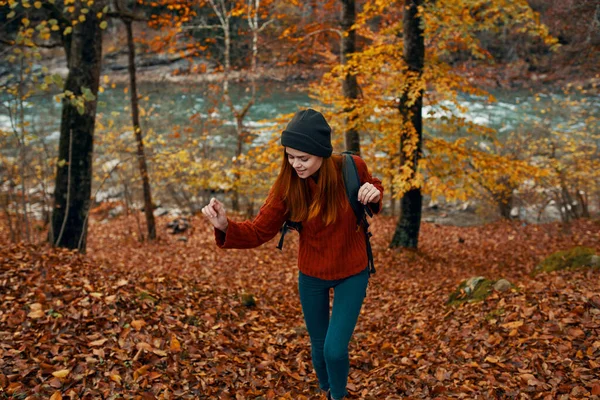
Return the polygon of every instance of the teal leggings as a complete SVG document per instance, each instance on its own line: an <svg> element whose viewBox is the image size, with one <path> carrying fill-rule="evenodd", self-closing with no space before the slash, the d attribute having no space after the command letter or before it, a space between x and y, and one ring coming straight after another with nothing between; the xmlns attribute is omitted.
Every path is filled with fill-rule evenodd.
<svg viewBox="0 0 600 400"><path fill-rule="evenodd" d="M347 394L346 388L349 370L348 348L366 293L369 276L368 269L358 274L341 280L324 280L308 276L299 272L299 293L305 321L311 342L312 362L318 378L321 389L326 390L330 389L332 397L338 400ZM334 298L331 318L329 311L329 290L334 288Z"/></svg>

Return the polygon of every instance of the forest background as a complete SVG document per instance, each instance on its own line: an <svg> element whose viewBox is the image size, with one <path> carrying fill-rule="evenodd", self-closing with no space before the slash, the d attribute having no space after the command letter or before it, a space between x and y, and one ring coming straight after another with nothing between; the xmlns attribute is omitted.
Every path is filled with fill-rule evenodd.
<svg viewBox="0 0 600 400"><path fill-rule="evenodd" d="M290 364L294 346L306 347L292 286L293 253L271 256L271 248L216 258L206 222L195 216L212 195L223 199L238 219L254 216L279 168L282 154L278 136L295 110L309 106L323 110L332 126L335 151L351 150L361 155L386 188L384 216L374 220L376 260L390 278L373 284L374 298L363 326L363 351L352 360L358 374L351 378L351 391L362 398L498 396L600 396L596 357L599 353L597 271L578 271L542 278L530 277L554 251L575 249L549 259L572 260L575 265L596 265L599 246L600 177L599 144L600 4L596 1L512 0L374 1L209 1L1 0L0 5L0 101L0 186L3 302L0 395L102 396L143 392L149 396L290 397L306 396L315 386L305 352ZM453 299L465 300L473 283L493 297L482 305L447 310L443 305L451 289L465 280ZM381 306L401 316L392 332L381 334ZM427 343L461 337L448 346L464 351L454 358L439 346L432 354ZM236 358L229 357L235 336L252 334ZM508 293L489 289L503 277L515 282ZM532 337L528 356L506 363ZM64 333L83 337L76 346L65 343ZM88 256L46 247L45 243L86 252ZM230 271L229 265L246 265L251 271ZM449 316L453 321L447 333L439 331ZM268 270L283 265L282 272L268 278ZM289 344L283 355L273 351L284 342ZM197 339L205 340L206 351L194 346ZM182 293L166 293L174 286Z"/></svg>

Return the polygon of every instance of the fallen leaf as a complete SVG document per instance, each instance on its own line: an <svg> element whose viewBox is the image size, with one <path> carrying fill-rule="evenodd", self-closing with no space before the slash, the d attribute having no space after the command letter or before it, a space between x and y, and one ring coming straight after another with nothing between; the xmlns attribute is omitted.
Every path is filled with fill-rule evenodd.
<svg viewBox="0 0 600 400"><path fill-rule="evenodd" d="M50 398L50 400L62 400L62 396L60 391L55 391Z"/></svg>
<svg viewBox="0 0 600 400"><path fill-rule="evenodd" d="M28 317L34 319L38 319L44 317L46 314L41 310L37 310L30 312L28 315Z"/></svg>
<svg viewBox="0 0 600 400"><path fill-rule="evenodd" d="M166 357L168 355L165 351L157 349L155 349L151 351L153 352L153 353L157 355L162 357Z"/></svg>
<svg viewBox="0 0 600 400"><path fill-rule="evenodd" d="M59 370L52 373L53 376L57 378L65 378L70 372L70 370L68 369L62 369L64 370Z"/></svg>
<svg viewBox="0 0 600 400"><path fill-rule="evenodd" d="M140 331L146 324L147 323L143 320L133 320L130 324L135 330Z"/></svg>
<svg viewBox="0 0 600 400"><path fill-rule="evenodd" d="M178 352L181 350L181 346L179 341L175 335L171 335L170 351L174 352Z"/></svg>
<svg viewBox="0 0 600 400"><path fill-rule="evenodd" d="M89 343L88 344L89 347L102 346L108 339L106 338L102 338L104 339L99 339L95 341L93 341Z"/></svg>
<svg viewBox="0 0 600 400"><path fill-rule="evenodd" d="M509 329L515 329L520 327L523 326L524 322L523 320L519 320L517 321L510 322L506 323L500 325L503 327Z"/></svg>

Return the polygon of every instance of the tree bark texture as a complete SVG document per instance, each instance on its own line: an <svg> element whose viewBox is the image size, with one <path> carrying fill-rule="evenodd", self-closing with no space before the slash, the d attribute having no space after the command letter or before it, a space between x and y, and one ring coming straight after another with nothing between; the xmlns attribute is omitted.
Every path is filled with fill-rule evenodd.
<svg viewBox="0 0 600 400"><path fill-rule="evenodd" d="M421 75L423 70L425 50L424 43L424 33L422 27L422 20L418 13L418 8L424 0L405 0L403 19L403 37L404 43L403 56L408 68L409 73ZM401 201L401 214L390 247L395 247L417 248L422 212L422 194L420 188L414 188L405 193ZM422 152L422 101L423 93L421 92L412 104L408 103L410 99L406 92L402 96L399 105L399 111L406 118L404 122L411 124L418 139L416 149L409 157L415 172ZM400 154L404 154L402 147L404 143L400 143ZM411 91L410 87L406 90Z"/></svg>
<svg viewBox="0 0 600 400"><path fill-rule="evenodd" d="M80 114L76 106L65 97L63 104L60 135L52 221L52 234L49 240L56 246L85 251L87 235L87 215L89 211L91 194L93 142L97 100L85 100L84 112ZM69 70L64 89L72 92L77 96L82 96L82 88L88 88L95 97L98 92L102 50L102 33L97 16L107 2L100 0L95 0L85 21L73 26L71 41L65 45Z"/></svg>
<svg viewBox="0 0 600 400"><path fill-rule="evenodd" d="M355 0L342 0L342 29L344 33L341 40L342 52L342 64L346 65L350 55L356 52L356 32L352 27L356 21ZM346 151L350 151L360 156L360 135L357 129L353 125L354 118L346 119L346 129L344 134L345 138L345 145ZM353 103L358 97L359 93L356 75L349 73L344 77L343 86L343 96L349 103ZM354 107L350 106L343 111L351 112Z"/></svg>
<svg viewBox="0 0 600 400"><path fill-rule="evenodd" d="M144 208L148 235L148 239L152 240L156 239L156 228L154 216L150 182L145 154L144 146L139 117L139 109L137 88L136 79L135 54L135 46L133 38L132 23L131 19L125 19L124 22L126 26L127 35L129 66L128 66L130 78L130 93L132 113L132 119L137 145L137 155L139 168L143 186Z"/></svg>

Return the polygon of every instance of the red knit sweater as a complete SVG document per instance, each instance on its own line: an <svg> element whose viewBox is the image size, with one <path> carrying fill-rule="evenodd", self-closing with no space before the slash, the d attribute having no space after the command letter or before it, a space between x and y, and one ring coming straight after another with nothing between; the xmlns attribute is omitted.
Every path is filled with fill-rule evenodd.
<svg viewBox="0 0 600 400"><path fill-rule="evenodd" d="M309 276L327 280L333 280L345 278L359 273L366 268L368 263L364 233L357 229L357 221L350 205L339 211L336 221L326 227L320 215L303 222L300 235L298 265L300 271ZM215 228L215 236L217 244L220 248L251 248L256 247L270 240L277 234L289 215L283 200L274 194L271 190L259 213L252 221L238 222L228 220L228 228L226 234ZM371 176L365 163L361 158L353 155L360 177L361 185L367 182L372 183L382 194L378 203L373 203L369 205L374 213L380 212L383 194L383 188L380 180ZM317 186L313 179L307 179L311 195L315 192Z"/></svg>

